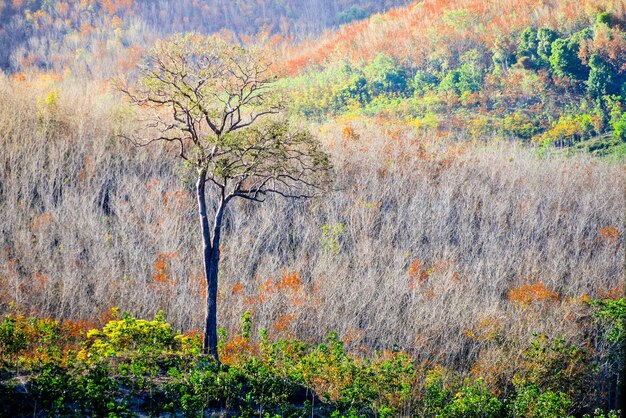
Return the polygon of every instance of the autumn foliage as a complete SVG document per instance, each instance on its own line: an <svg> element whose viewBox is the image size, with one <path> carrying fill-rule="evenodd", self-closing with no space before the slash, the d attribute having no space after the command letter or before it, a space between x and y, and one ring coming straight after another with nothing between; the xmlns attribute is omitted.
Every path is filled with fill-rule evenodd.
<svg viewBox="0 0 626 418"><path fill-rule="evenodd" d="M544 285L542 281L538 281L534 283L521 285L517 288L511 289L508 293L508 300L521 306L525 307L536 302L557 301L559 300L559 295L549 288Z"/></svg>

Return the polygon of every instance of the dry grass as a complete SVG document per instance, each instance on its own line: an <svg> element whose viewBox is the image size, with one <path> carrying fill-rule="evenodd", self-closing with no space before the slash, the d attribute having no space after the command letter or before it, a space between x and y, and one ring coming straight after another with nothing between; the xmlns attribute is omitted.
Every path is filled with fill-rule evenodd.
<svg viewBox="0 0 626 418"><path fill-rule="evenodd" d="M424 360L437 361L467 369L481 362L507 368L534 331L583 342L586 334L579 320L585 313L582 297L600 297L602 292L623 293L626 172L623 163L612 164L585 156L539 158L536 151L513 145L455 145L420 140L416 133L381 122L348 121L319 128L336 161L339 190L322 200L298 202L270 198L265 204L235 203L226 217L218 315L222 326L235 330L242 312L252 310L255 327L267 327L272 334L317 341L334 329L355 349L399 346ZM11 300L25 309L56 318L93 319L115 305L147 317L164 308L167 318L183 330L200 329L204 309L198 222L191 188L175 174L182 171L168 151L160 148L137 149L116 139L115 132L128 120L115 97L97 85L55 84L61 95L56 101L48 96L52 85L43 81L28 83L1 79L0 84L0 264L0 294L3 311Z"/></svg>

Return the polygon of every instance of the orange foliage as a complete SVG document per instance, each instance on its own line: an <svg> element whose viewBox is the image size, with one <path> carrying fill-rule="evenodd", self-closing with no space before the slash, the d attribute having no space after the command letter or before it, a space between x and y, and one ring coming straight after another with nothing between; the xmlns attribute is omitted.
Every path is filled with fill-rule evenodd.
<svg viewBox="0 0 626 418"><path fill-rule="evenodd" d="M571 303L585 304L589 303L592 299L587 293L583 293L581 296L568 298L567 297L566 302Z"/></svg>
<svg viewBox="0 0 626 418"><path fill-rule="evenodd" d="M133 4L133 0L101 0L101 5L103 9L107 14L112 15L118 13L118 11L122 13L126 12L130 10Z"/></svg>
<svg viewBox="0 0 626 418"><path fill-rule="evenodd" d="M354 141L359 140L360 138L359 134L357 133L353 127L346 125L342 130L342 135L345 140Z"/></svg>
<svg viewBox="0 0 626 418"><path fill-rule="evenodd" d="M239 294L243 292L245 288L244 289L244 285L240 282L237 282L232 288L232 290L231 290L233 294Z"/></svg>
<svg viewBox="0 0 626 418"><path fill-rule="evenodd" d="M38 291L41 291L45 289L49 281L48 277L41 273L38 272L34 274L32 282L34 289Z"/></svg>
<svg viewBox="0 0 626 418"><path fill-rule="evenodd" d="M193 204L193 200L189 191L183 188L179 188L172 190L165 189L165 187L161 187L159 179L155 178L146 182L145 185L147 191L156 198L158 198L167 211L180 211L188 209Z"/></svg>
<svg viewBox="0 0 626 418"><path fill-rule="evenodd" d="M132 45L128 50L124 57L122 57L118 65L119 69L122 73L129 71L136 66L140 59L142 54L142 48L137 45Z"/></svg>
<svg viewBox="0 0 626 418"><path fill-rule="evenodd" d="M25 73L17 72L19 73L14 73L10 75L10 78L13 80L21 82L25 82L26 80L26 76L23 74Z"/></svg>
<svg viewBox="0 0 626 418"><path fill-rule="evenodd" d="M559 301L559 294L545 286L541 281L537 281L536 283L523 285L518 288L511 289L508 294L508 299L509 301L525 307L534 302L540 302Z"/></svg>
<svg viewBox="0 0 626 418"><path fill-rule="evenodd" d="M600 298L605 300L608 299L613 300L617 300L624 297L626 293L624 289L617 288L613 288L611 289L600 289L598 290L598 294Z"/></svg>
<svg viewBox="0 0 626 418"><path fill-rule="evenodd" d="M262 284L258 286L259 293L258 297L258 301L261 303L266 301L267 299L268 301L269 295L270 295L275 292L275 288L272 282L272 278L268 279Z"/></svg>
<svg viewBox="0 0 626 418"><path fill-rule="evenodd" d="M94 27L89 24L90 23L84 22L80 24L80 32L82 37L85 38L94 30Z"/></svg>
<svg viewBox="0 0 626 418"><path fill-rule="evenodd" d="M11 314L7 314L15 321L14 326L20 330L24 337L26 345L19 355L20 361L29 366L35 366L45 362L56 360L64 367L72 360L73 354L80 349L82 338L92 324L82 321L57 321L50 318L38 318L33 316L29 317L25 316L18 307L13 306ZM54 334L55 345L59 346L60 350L50 350L46 349L51 336L50 331ZM4 316L0 319L5 320Z"/></svg>
<svg viewBox="0 0 626 418"><path fill-rule="evenodd" d="M67 3L63 2L58 2L56 5L56 9L60 16L65 16L67 15L69 10L69 6Z"/></svg>
<svg viewBox="0 0 626 418"><path fill-rule="evenodd" d="M116 308L107 308L102 310L98 316L98 321L100 325L104 325L111 321L111 320L115 320L119 319L119 310ZM91 328L95 328L94 326L90 325L88 326Z"/></svg>
<svg viewBox="0 0 626 418"><path fill-rule="evenodd" d="M280 290L289 290L293 292L299 292L302 286L302 280L300 274L296 272L291 272L285 271L281 277L276 287Z"/></svg>
<svg viewBox="0 0 626 418"><path fill-rule="evenodd" d="M37 231L43 229L52 224L53 224L54 220L52 216L48 213L45 213L41 215L34 218L30 226L33 231Z"/></svg>
<svg viewBox="0 0 626 418"><path fill-rule="evenodd" d="M67 330L68 334L72 337L77 337L85 335L88 331L97 327L94 321L76 320L74 321L68 320L62 322L62 326Z"/></svg>
<svg viewBox="0 0 626 418"><path fill-rule="evenodd" d="M177 258L178 254L177 252L172 252L170 253L160 253L157 255L157 259L154 265L155 271L152 275L152 279L154 282L164 284L166 283L175 284L171 282L171 260Z"/></svg>
<svg viewBox="0 0 626 418"><path fill-rule="evenodd" d="M260 304L266 301L274 294L281 294L290 297L295 305L299 301L301 302L299 295L303 286L301 275L296 272L285 271L277 281L272 278L266 279L262 284L258 286L258 295L257 300ZM250 304L255 304L252 300Z"/></svg>
<svg viewBox="0 0 626 418"><path fill-rule="evenodd" d="M228 341L220 351L219 356L221 362L227 365L234 365L239 364L251 356L259 354L260 350L258 344L253 343L249 338L237 337Z"/></svg>
<svg viewBox="0 0 626 418"><path fill-rule="evenodd" d="M501 321L497 317L485 316L473 324L472 328L465 330L464 333L469 339L481 342L487 342L496 341L502 334Z"/></svg>
<svg viewBox="0 0 626 418"><path fill-rule="evenodd" d="M281 73L292 76L333 61L346 60L353 63L369 61L379 53L383 53L397 60L402 65L421 66L435 55L437 59L455 59L468 44L484 44L491 48L504 38L515 35L528 26L568 29L573 28L582 21L589 20L589 10L623 10L622 0L582 0L576 3L539 0L512 0L502 1L466 0L424 0L374 16L342 26L338 31L329 33L317 42L302 43L297 45L283 45L275 50L283 59L279 65ZM622 50L618 37L611 37L613 44L604 48L606 57L611 50L617 57Z"/></svg>
<svg viewBox="0 0 626 418"><path fill-rule="evenodd" d="M346 344L348 344L352 343L359 342L361 341L363 336L362 333L358 329L350 327L346 331L343 339L341 340Z"/></svg>
<svg viewBox="0 0 626 418"><path fill-rule="evenodd" d="M409 267L407 273L410 279L409 283L410 289L415 289L419 284L419 286L423 285L428 278L432 271L426 268L424 264L417 258L415 258Z"/></svg>
<svg viewBox="0 0 626 418"><path fill-rule="evenodd" d="M282 335L284 335L289 328L290 328L292 323L294 319L294 316L290 314L286 314L278 317L272 326L273 330Z"/></svg>
<svg viewBox="0 0 626 418"><path fill-rule="evenodd" d="M111 20L111 27L114 29L120 28L123 24L124 23L122 19L118 16L116 14Z"/></svg>
<svg viewBox="0 0 626 418"><path fill-rule="evenodd" d="M611 226L607 226L599 228L598 232L600 241L604 242L613 243L617 243L621 237L619 230L615 227Z"/></svg>
<svg viewBox="0 0 626 418"><path fill-rule="evenodd" d="M440 274L440 275L451 272L451 278L455 283L459 283L459 276L458 272L452 270L454 266L455 260L453 259L449 261L441 260L436 260L429 268L417 258L412 261L412 262L407 271L409 278L409 288L414 289L424 286L432 274ZM428 294L434 296L434 294L431 288Z"/></svg>

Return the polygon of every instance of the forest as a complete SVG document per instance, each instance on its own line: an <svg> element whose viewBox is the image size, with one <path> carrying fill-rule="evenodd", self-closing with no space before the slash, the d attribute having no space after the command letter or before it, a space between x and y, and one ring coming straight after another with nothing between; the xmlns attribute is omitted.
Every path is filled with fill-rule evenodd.
<svg viewBox="0 0 626 418"><path fill-rule="evenodd" d="M626 337L626 1L622 0L340 0L151 0L0 0L0 416L523 417L620 417L624 407Z"/></svg>

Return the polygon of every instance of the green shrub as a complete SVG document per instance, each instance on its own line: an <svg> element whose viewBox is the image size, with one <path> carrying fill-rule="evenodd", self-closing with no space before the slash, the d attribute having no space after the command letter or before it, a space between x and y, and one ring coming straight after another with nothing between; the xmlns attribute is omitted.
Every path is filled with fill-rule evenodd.
<svg viewBox="0 0 626 418"><path fill-rule="evenodd" d="M617 300L595 300L590 302L590 305L595 308L594 317L606 328L606 336L609 342L616 344L623 344L626 336L626 298L622 298Z"/></svg>
<svg viewBox="0 0 626 418"><path fill-rule="evenodd" d="M596 15L596 23L598 24L602 24L606 25L610 27L612 25L613 17L611 13L606 11L605 12L601 12Z"/></svg>
<svg viewBox="0 0 626 418"><path fill-rule="evenodd" d="M139 351L143 350L154 354L167 351L183 351L187 353L197 353L199 341L195 338L175 334L170 324L166 322L160 310L152 321L137 319L128 314L124 314L122 319L109 321L101 330L90 330L87 335L90 342L89 348L83 354L89 356L115 356L126 352Z"/></svg>
<svg viewBox="0 0 626 418"><path fill-rule="evenodd" d="M593 415L587 414L583 415L583 418L620 418L621 414L619 410L615 411L610 411L606 412L601 410L602 409L595 409Z"/></svg>
<svg viewBox="0 0 626 418"><path fill-rule="evenodd" d="M29 389L35 398L39 409L46 411L52 415L66 415L76 408L75 404L79 397L75 378L69 372L66 368L63 368L59 365L50 363L43 366L39 373L30 380L29 385Z"/></svg>
<svg viewBox="0 0 626 418"><path fill-rule="evenodd" d="M167 399L165 409L171 412L181 411L185 416L196 416L211 406L233 407L238 403L230 397L232 391L229 387L233 380L226 378L223 368L213 363L205 363L197 367L186 370L171 368L168 372L169 379L164 385L164 392Z"/></svg>
<svg viewBox="0 0 626 418"><path fill-rule="evenodd" d="M540 393L549 392L557 393L562 392L572 400L572 407L577 408L583 405L576 404L581 401L591 392L595 376L594 366L589 352L585 349L569 342L563 338L553 338L542 335L535 335L530 342L530 346L524 353L524 361L520 363L519 371L515 374L514 383L516 387L536 386Z"/></svg>
<svg viewBox="0 0 626 418"><path fill-rule="evenodd" d="M455 418L492 418L501 417L503 410L503 405L501 401L486 389L483 379L478 379L473 382L467 382L455 395L453 400L443 408L438 417Z"/></svg>
<svg viewBox="0 0 626 418"><path fill-rule="evenodd" d="M516 387L515 396L509 406L509 417L540 418L566 417L572 401L569 399L568 395L562 392L555 392L548 390L541 392L537 386L532 384Z"/></svg>
<svg viewBox="0 0 626 418"><path fill-rule="evenodd" d="M487 389L483 379L460 381L457 376L445 369L440 367L428 371L425 380L423 396L423 413L427 416L432 416L444 418L461 417L497 417L502 416L504 406L502 402Z"/></svg>
<svg viewBox="0 0 626 418"><path fill-rule="evenodd" d="M12 361L16 368L18 364L18 354L27 347L28 344L27 335L24 324L23 317L14 318L12 317L6 317L3 323L0 324L0 347L2 354L2 358L5 363L8 360Z"/></svg>
<svg viewBox="0 0 626 418"><path fill-rule="evenodd" d="M626 142L626 112L621 114L621 116L615 120L611 122L611 126L613 130L614 139L615 138L621 141Z"/></svg>
<svg viewBox="0 0 626 418"><path fill-rule="evenodd" d="M218 410L239 416L293 416L312 415L346 417L376 416L485 417L551 417L583 412L590 398L598 405L593 389L594 378L608 362L605 357L601 366L583 349L562 339L535 335L518 366L513 382L498 382L496 388L510 394L506 399L496 397L482 379L472 380L457 372L439 366L427 371L425 378L416 369L414 359L407 354L387 351L368 357L357 356L347 350L336 332L330 333L326 341L316 346L295 340L270 341L266 331L262 331L258 343L251 337L252 317L248 311L242 315L241 333L229 341L224 332L220 333L221 351L235 342L241 351L225 366L194 355L192 351L182 349L180 338L159 314L151 321L137 320L128 315L111 320L102 331L91 331L82 356L51 356L38 362L27 363L29 380L27 394L32 405L49 415L74 416L129 416L132 412L151 415L168 414L200 417ZM609 343L623 343L626 299L595 301L590 303ZM37 350L58 345L63 338L63 329L55 321L20 318L5 322L4 339L10 342L16 326L26 334L41 336ZM9 399L18 386L4 380L0 397ZM0 411L8 416L17 415L20 407L6 402ZM617 418L616 414L597 411L594 417Z"/></svg>
<svg viewBox="0 0 626 418"><path fill-rule="evenodd" d="M29 387L38 404L38 408L51 414L64 416L71 415L79 416L83 415L116 417L130 415L129 406L129 401L120 389L118 381L112 376L107 362L97 362L89 365L77 364L69 368L52 363L45 364L37 375L30 380Z"/></svg>
<svg viewBox="0 0 626 418"><path fill-rule="evenodd" d="M425 379L423 400L424 398L424 411L430 416L434 416L440 413L452 398L452 392L447 381L449 379L448 372L442 368L437 368L428 371Z"/></svg>

